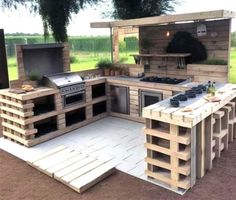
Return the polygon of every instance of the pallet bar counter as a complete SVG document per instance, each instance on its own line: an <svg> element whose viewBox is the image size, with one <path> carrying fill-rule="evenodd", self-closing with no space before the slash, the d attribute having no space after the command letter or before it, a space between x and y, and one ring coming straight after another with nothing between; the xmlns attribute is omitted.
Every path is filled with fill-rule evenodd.
<svg viewBox="0 0 236 200"><path fill-rule="evenodd" d="M217 90L215 95L218 99L217 103L206 99L207 93L200 94L196 97L185 102L181 102L179 107L170 107L170 99L167 99L143 109L143 116L146 120L146 127L143 129L146 136L145 146L147 150L147 156L145 160L147 164L146 175L153 181L157 182L161 185L175 191L180 191L187 190L195 184L197 178L203 177L207 170L212 169L212 162L215 157L220 157L220 152L228 149L228 142L232 142L235 135L234 125L235 121L236 86L231 84L222 84ZM229 135L232 140L227 140Z"/></svg>

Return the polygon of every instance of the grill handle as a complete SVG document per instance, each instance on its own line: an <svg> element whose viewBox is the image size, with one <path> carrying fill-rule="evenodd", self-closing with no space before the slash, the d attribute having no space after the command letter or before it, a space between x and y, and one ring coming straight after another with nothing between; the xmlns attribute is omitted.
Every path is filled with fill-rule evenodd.
<svg viewBox="0 0 236 200"><path fill-rule="evenodd" d="M78 91L80 92L76 92L69 94L64 95L67 97L69 97L74 96L78 94L84 94L86 92L84 91Z"/></svg>

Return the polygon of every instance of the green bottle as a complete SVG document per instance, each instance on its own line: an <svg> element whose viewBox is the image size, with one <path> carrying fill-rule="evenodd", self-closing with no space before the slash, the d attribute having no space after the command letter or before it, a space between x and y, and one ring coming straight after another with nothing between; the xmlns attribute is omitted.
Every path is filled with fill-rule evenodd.
<svg viewBox="0 0 236 200"><path fill-rule="evenodd" d="M212 86L211 81L208 81L207 94L211 94L212 88Z"/></svg>
<svg viewBox="0 0 236 200"><path fill-rule="evenodd" d="M215 95L216 90L215 83L216 82L213 82L212 85L211 93L214 97Z"/></svg>

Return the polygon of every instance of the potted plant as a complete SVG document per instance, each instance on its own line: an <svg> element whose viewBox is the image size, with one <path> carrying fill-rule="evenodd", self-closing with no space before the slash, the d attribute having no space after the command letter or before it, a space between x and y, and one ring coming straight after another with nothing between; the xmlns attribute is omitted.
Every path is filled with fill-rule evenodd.
<svg viewBox="0 0 236 200"><path fill-rule="evenodd" d="M38 82L40 77L36 70L32 70L29 74L28 72L27 79L28 79L27 82L28 84L34 87L37 87L38 86Z"/></svg>
<svg viewBox="0 0 236 200"><path fill-rule="evenodd" d="M115 76L115 71L116 67L114 66L113 65L110 69L110 76Z"/></svg>
<svg viewBox="0 0 236 200"><path fill-rule="evenodd" d="M96 64L96 68L99 69L103 70L103 74L106 76L109 76L110 75L110 71L113 65L111 61L108 59L103 59L97 62L99 63Z"/></svg>
<svg viewBox="0 0 236 200"><path fill-rule="evenodd" d="M143 38L140 42L141 47L142 51L142 53L144 53L149 54L150 52L151 41L149 39L145 38Z"/></svg>
<svg viewBox="0 0 236 200"><path fill-rule="evenodd" d="M126 76L129 74L128 71L129 70L125 67L121 67L121 72L120 70L121 75Z"/></svg>
<svg viewBox="0 0 236 200"><path fill-rule="evenodd" d="M115 68L115 76L120 76L121 74L121 68L117 66Z"/></svg>

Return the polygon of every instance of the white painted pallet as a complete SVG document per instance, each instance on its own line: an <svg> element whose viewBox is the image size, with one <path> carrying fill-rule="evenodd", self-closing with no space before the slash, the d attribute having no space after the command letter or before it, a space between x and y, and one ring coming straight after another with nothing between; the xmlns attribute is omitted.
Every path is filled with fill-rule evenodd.
<svg viewBox="0 0 236 200"><path fill-rule="evenodd" d="M116 171L114 162L109 162L114 158L110 157L101 157L103 156L96 157L86 154L85 153L75 149L64 147L66 146L60 146L41 154L37 157L31 160L28 160L27 163L31 166L37 169L55 179L61 182L71 188L80 193L88 189L111 174Z"/></svg>

